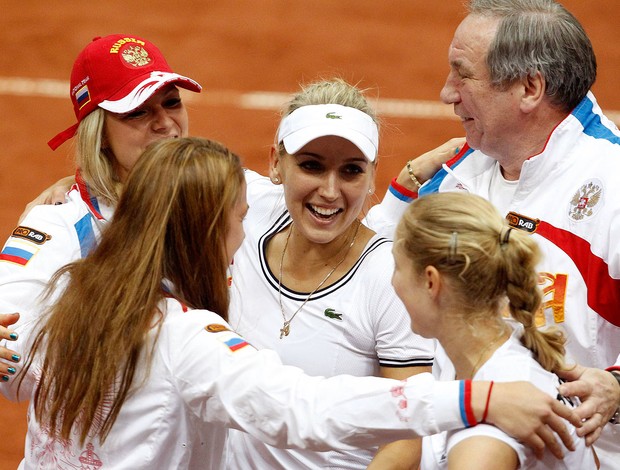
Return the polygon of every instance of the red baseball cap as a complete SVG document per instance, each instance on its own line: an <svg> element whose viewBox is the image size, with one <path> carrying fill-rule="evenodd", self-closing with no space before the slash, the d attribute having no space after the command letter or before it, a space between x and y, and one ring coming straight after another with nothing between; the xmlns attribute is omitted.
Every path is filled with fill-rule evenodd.
<svg viewBox="0 0 620 470"><path fill-rule="evenodd" d="M75 135L79 122L98 107L114 113L125 113L130 112L141 106L144 102L165 85L172 83L194 92L201 92L201 86L195 81L187 77L174 73L157 47L147 40L133 36L116 34L103 37L97 37L83 49L76 59L72 70L70 84L70 94L76 117L78 122L54 137L47 143L53 150Z"/></svg>

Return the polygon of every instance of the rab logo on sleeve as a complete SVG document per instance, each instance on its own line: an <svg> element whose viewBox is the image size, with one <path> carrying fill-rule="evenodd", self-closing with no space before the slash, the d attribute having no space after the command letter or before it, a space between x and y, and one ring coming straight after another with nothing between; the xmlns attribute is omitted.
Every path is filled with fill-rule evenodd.
<svg viewBox="0 0 620 470"><path fill-rule="evenodd" d="M22 238L32 242L36 244L41 245L52 238L51 235L36 230L28 227L23 226L19 226L13 230L12 236Z"/></svg>
<svg viewBox="0 0 620 470"><path fill-rule="evenodd" d="M38 246L43 244L52 238L50 235L25 226L20 226L15 228L0 254L0 261L5 261L24 266L37 254L40 249Z"/></svg>
<svg viewBox="0 0 620 470"><path fill-rule="evenodd" d="M513 212L509 212L506 216L509 225L514 228L530 233L535 233L540 223L540 219L532 219L517 213Z"/></svg>

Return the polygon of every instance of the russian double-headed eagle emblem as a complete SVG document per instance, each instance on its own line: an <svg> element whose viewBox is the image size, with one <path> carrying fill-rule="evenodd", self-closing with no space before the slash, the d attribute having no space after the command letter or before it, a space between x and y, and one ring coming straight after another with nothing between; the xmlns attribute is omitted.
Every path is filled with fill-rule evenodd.
<svg viewBox="0 0 620 470"><path fill-rule="evenodd" d="M573 196L570 202L569 215L573 220L580 221L587 217L591 217L595 212L595 207L601 200L603 189L599 181L590 181L580 187Z"/></svg>
<svg viewBox="0 0 620 470"><path fill-rule="evenodd" d="M137 45L135 46L130 46L123 50L122 55L123 59L129 64L135 67L140 67L148 64L152 61L147 51L142 47Z"/></svg>

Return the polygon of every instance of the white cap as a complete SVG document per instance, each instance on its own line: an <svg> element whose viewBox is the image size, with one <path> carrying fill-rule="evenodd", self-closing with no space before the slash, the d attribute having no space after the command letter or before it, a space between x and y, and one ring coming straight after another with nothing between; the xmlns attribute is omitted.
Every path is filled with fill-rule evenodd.
<svg viewBox="0 0 620 470"><path fill-rule="evenodd" d="M294 154L311 141L324 136L339 136L349 141L358 147L370 162L375 161L378 150L378 127L374 120L367 114L355 108L334 104L322 104L320 105L308 105L300 107L284 118L280 125L278 133L278 141L283 143L287 153Z"/></svg>

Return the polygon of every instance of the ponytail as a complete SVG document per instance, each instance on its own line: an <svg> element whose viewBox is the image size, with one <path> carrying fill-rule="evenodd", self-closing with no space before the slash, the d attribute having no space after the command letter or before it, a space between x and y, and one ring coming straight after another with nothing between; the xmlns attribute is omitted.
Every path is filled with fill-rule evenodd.
<svg viewBox="0 0 620 470"><path fill-rule="evenodd" d="M529 235L515 231L514 235L510 237L511 228L504 228L499 235L499 249L503 251L503 256L505 263L506 285L506 294L508 298L511 316L523 325L524 331L521 341L524 346L531 350L537 360L545 370L554 371L564 368L565 336L557 327L551 327L544 330L537 328L536 321L536 314L540 310L542 295L538 285L539 277L536 268L539 258L539 251L536 243Z"/></svg>
<svg viewBox="0 0 620 470"><path fill-rule="evenodd" d="M413 262L416 271L433 265L445 278L449 285L451 301L472 325L479 320L487 320L490 312L495 312L500 328L504 326L500 313L508 298L511 317L524 325L523 345L531 350L542 367L551 371L564 368L564 349L565 337L558 328L538 329L535 320L541 304L542 296L536 267L541 255L536 241L528 234L508 226L507 222L488 201L478 196L459 192L448 192L424 196L413 202L404 214L398 226L395 247Z"/></svg>

